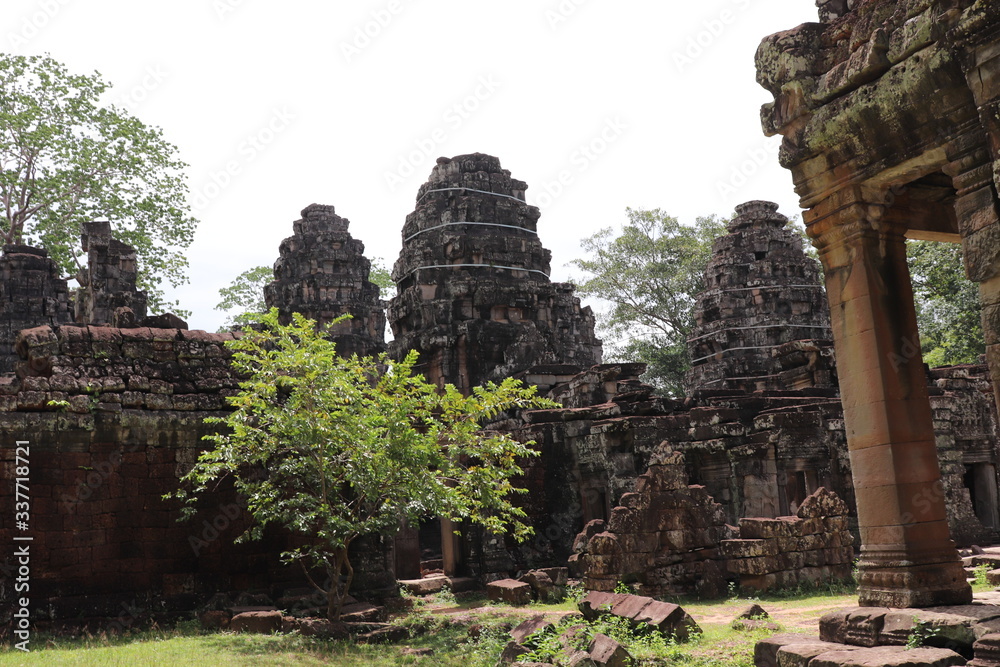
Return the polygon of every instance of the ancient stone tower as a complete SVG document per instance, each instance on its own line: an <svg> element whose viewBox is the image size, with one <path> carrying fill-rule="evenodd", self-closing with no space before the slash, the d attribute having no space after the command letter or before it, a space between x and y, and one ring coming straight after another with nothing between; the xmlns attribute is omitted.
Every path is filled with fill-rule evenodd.
<svg viewBox="0 0 1000 667"><path fill-rule="evenodd" d="M302 210L300 220L293 222L293 236L284 239L279 248L279 256L274 265L275 280L265 287L265 302L268 307L277 307L282 321L286 323L291 320L291 313L297 312L324 325L345 313L352 317L336 325L333 331L339 354L346 356L353 354L366 355L384 352L385 304L379 297L379 287L369 280L371 262L363 256L364 244L359 240L353 239L348 231L350 221L335 214L335 207L313 204Z"/></svg>
<svg viewBox="0 0 1000 667"><path fill-rule="evenodd" d="M695 309L696 325L689 340L692 367L687 376L688 390L734 389L749 391L785 388L780 376L781 366L775 352L785 343L807 339L831 340L832 336L825 293L821 283L817 263L804 253L802 239L786 225L789 219L777 212L777 204L753 200L737 207L737 216L728 226L729 233L713 242L713 255L705 271L705 290L697 298Z"/></svg>
<svg viewBox="0 0 1000 667"><path fill-rule="evenodd" d="M84 223L81 236L82 248L88 255L88 265L77 274L77 279L81 286L77 293L75 305L77 322L83 324L110 324L116 320L116 310L127 308L131 310L130 320L139 321L147 316L147 298L145 293L137 290L137 267L136 252L134 248L112 237L111 224L107 220Z"/></svg>
<svg viewBox="0 0 1000 667"><path fill-rule="evenodd" d="M550 252L541 245L536 228L540 210L524 202L525 183L511 178L497 158L479 153L439 159L427 183L420 187L415 210L408 215L403 230L403 247L392 272L399 292L389 305L388 315L394 338L389 353L398 358L413 348L421 353L419 370L434 383L452 383L464 393L487 380L499 380L541 363L587 367L601 361L601 342L594 336L594 319L590 308L581 308L570 284L549 281Z"/></svg>

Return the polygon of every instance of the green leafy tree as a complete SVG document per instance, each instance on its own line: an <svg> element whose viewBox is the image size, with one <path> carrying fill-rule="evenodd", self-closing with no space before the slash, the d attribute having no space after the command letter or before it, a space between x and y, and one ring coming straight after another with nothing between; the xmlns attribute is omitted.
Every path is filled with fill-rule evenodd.
<svg viewBox="0 0 1000 667"><path fill-rule="evenodd" d="M234 328L247 321L254 320L267 311L264 294L264 287L274 279L273 269L266 266L257 266L245 271L235 278L231 284L227 287L219 289L220 301L215 307L216 310L235 312L228 317L222 328L226 330Z"/></svg>
<svg viewBox="0 0 1000 667"><path fill-rule="evenodd" d="M712 240L726 232L726 220L713 216L697 218L693 226L683 225L660 209L646 210L627 208L628 221L620 231L607 227L580 242L588 258L574 260L571 264L590 276L578 285L578 294L599 299L609 303L609 309L599 319L605 340L610 342L609 359L639 361L649 364L646 380L672 395L684 395L683 377L690 364L686 342L693 325L692 311L697 294L703 289L703 274L711 253Z"/></svg>
<svg viewBox="0 0 1000 667"><path fill-rule="evenodd" d="M0 202L4 208L0 223L0 238L7 244L28 243L42 245L69 276L75 275L81 263L80 232L83 221L110 219L115 237L136 249L139 268L139 287L147 292L151 309L160 312L166 307L159 284L164 279L174 286L186 282L187 261L181 251L192 242L197 222L190 214L183 172L187 165L175 157L176 147L164 140L161 129L147 126L119 107L99 105L99 99L109 86L99 74L75 75L49 56L20 56L0 53Z"/></svg>
<svg viewBox="0 0 1000 667"><path fill-rule="evenodd" d="M985 340L980 319L981 309L977 284L967 279L964 272L961 245L926 241L912 241L907 243L907 254L914 290L919 330L924 361L931 366L975 363L980 355L985 353Z"/></svg>
<svg viewBox="0 0 1000 667"><path fill-rule="evenodd" d="M392 298L395 294L396 286L391 276L390 270L386 267L382 258L378 257L372 260L371 269L369 279L380 288L380 294L383 299L387 299Z"/></svg>
<svg viewBox="0 0 1000 667"><path fill-rule="evenodd" d="M349 555L350 544L363 535L394 535L402 522L437 516L481 525L494 534L509 533L521 541L532 532L521 520L525 513L512 502L513 495L524 491L515 487L511 479L522 472L518 460L535 455L530 443L518 443L506 434L482 431L481 423L511 409L553 405L512 379L478 388L468 398L449 385L442 393L413 372L416 353L397 363L385 355L375 358L341 358L312 321L295 314L292 324L281 326L275 309L262 317L263 331L249 331L230 344L235 369L246 377L238 394L228 400L234 411L226 418L209 420L224 427L184 479L193 489L174 494L192 501L215 480L230 476L256 522L244 537L259 538L264 528L273 523L301 536L305 544L282 554L287 561L300 563L313 585L326 594L330 621L336 621L354 574ZM318 584L315 572L325 573L329 585Z"/></svg>

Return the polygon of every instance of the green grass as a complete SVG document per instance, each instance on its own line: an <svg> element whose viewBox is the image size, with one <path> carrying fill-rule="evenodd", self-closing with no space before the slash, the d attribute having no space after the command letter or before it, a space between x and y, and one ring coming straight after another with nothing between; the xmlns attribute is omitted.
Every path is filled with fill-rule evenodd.
<svg viewBox="0 0 1000 667"><path fill-rule="evenodd" d="M575 603L535 604L519 612L497 605L479 617L486 630L476 639L470 639L466 626L452 623L450 616L433 612L438 607L476 608L486 605L482 595L459 594L457 601L446 595L417 605L412 613L396 621L410 628L416 636L400 645L365 646L342 641L326 641L296 635L251 635L228 633L202 633L195 622L186 622L171 630L153 630L122 637L92 636L71 638L41 635L32 636L32 651L26 654L12 649L9 643L0 649L0 665L45 665L128 666L209 665L219 667L242 665L284 665L393 666L492 667L508 638L504 627L525 618L525 613L555 613L575 610ZM625 641L641 665L675 665L687 667L753 667L753 647L769 631L739 632L728 626L733 617L752 602L761 602L770 612L833 605L848 607L857 604L854 594L826 591L709 601L677 600L700 623L704 634L686 643L676 643L657 638L646 638L626 632L618 638ZM405 647L434 649L433 655L421 657L403 654ZM601 631L620 632L618 628L606 627Z"/></svg>

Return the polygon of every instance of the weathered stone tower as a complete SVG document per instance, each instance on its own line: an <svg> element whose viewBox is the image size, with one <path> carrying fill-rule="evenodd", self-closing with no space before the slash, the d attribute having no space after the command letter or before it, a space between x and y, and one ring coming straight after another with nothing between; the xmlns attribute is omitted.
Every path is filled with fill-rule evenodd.
<svg viewBox="0 0 1000 667"><path fill-rule="evenodd" d="M147 315L147 298L145 292L137 291L137 262L135 248L112 237L111 224L107 221L95 221L83 224L81 239L83 250L88 253L88 265L78 273L77 279L81 286L76 295L76 322L83 324L111 324L116 318L116 310L123 308L131 309L133 321L141 321Z"/></svg>
<svg viewBox="0 0 1000 667"><path fill-rule="evenodd" d="M698 296L695 307L696 325L689 340L692 366L687 376L688 390L736 389L751 392L757 390L784 389L779 358L774 354L783 344L800 340L832 340L829 313L817 263L804 253L802 239L787 226L788 219L778 212L776 203L752 201L736 206L737 216L728 226L729 233L713 242L713 255L705 271L705 290Z"/></svg>
<svg viewBox="0 0 1000 667"><path fill-rule="evenodd" d="M408 215L403 230L403 247L392 272L399 294L390 302L388 316L395 339L390 345L390 353L398 359L412 349L420 351L420 372L437 384L451 383L464 392L488 380L499 380L543 363L586 367L601 362L601 342L594 336L594 318L589 307L581 307L572 285L549 281L550 252L542 246L535 227L541 212L524 202L525 183L511 178L497 158L479 153L439 159L427 183L420 187L415 210Z"/></svg>
<svg viewBox="0 0 1000 667"><path fill-rule="evenodd" d="M385 303L379 299L379 287L369 280L371 263L364 255L364 244L349 234L350 221L335 214L334 206L312 204L301 211L301 219L293 222L293 236L284 239L279 246L279 256L274 265L275 280L265 287L265 302L268 307L277 307L282 321L290 322L292 313L297 312L323 325L347 313L352 317L336 325L333 332L339 353L345 356L377 354L384 351Z"/></svg>

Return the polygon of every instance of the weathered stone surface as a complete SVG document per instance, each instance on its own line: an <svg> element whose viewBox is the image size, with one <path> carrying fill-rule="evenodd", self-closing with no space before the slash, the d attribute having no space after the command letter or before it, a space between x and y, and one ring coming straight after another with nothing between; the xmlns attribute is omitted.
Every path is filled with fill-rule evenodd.
<svg viewBox="0 0 1000 667"><path fill-rule="evenodd" d="M488 380L498 380L541 364L570 364L585 368L601 361L601 343L594 335L594 318L589 308L581 307L571 285L549 281L549 251L543 248L537 234L538 209L524 202L525 183L513 179L496 158L479 153L439 159L427 183L420 188L416 206L403 227L403 248L392 272L399 292L390 302L388 314L394 337L389 353L398 358L413 349L421 352L420 369L433 383L452 383L464 393Z"/></svg>
<svg viewBox="0 0 1000 667"><path fill-rule="evenodd" d="M77 279L81 286L76 295L76 321L82 324L111 324L116 310L126 307L135 321L141 321L146 317L147 305L146 293L136 290L137 272L136 253L134 248L113 238L111 232L111 224L106 221L84 223L81 237L83 251L89 254L87 266L78 273Z"/></svg>
<svg viewBox="0 0 1000 667"><path fill-rule="evenodd" d="M586 531L577 536L578 563L583 572L585 588L600 591L618 580L639 581L641 592L657 595L677 594L682 590L695 590L706 596L718 595L726 589L723 566L715 562L721 555L717 547L728 534L724 512L701 488L688 486L683 456L663 443L660 451L636 488L640 489L627 500L634 507L615 507L606 531L587 538Z"/></svg>
<svg viewBox="0 0 1000 667"><path fill-rule="evenodd" d="M885 1L822 3L821 22L768 36L757 51L758 80L775 98L761 110L764 133L783 135L780 162L792 172L807 228L823 262L835 340L862 543L874 547L863 551L858 570L862 604L913 607L967 603L971 598L948 528L964 530L965 518L948 509L969 505L955 495L955 463L939 455L936 407L923 388L927 377L920 356L913 296L906 264L905 239L962 242L967 277L981 284L987 352L993 378L1000 377L996 341L997 322L989 308L1000 292L1000 218L998 208L1000 129L995 112L1000 106L1000 79L996 52L1000 10L995 3L958 0L954 3ZM997 527L996 513L977 508L990 529ZM923 500L919 509L909 502L884 502L889 496ZM988 494L995 507L995 485L991 480Z"/></svg>
<svg viewBox="0 0 1000 667"><path fill-rule="evenodd" d="M673 637L684 642L692 635L700 632L698 625L680 606L671 603L661 602L648 597L626 594L606 593L598 591L591 591L577 604L586 619L592 621L604 615L609 614L630 620L635 627L652 627L666 637Z"/></svg>
<svg viewBox="0 0 1000 667"><path fill-rule="evenodd" d="M966 661L962 656L948 649L928 648L907 649L903 647L876 647L856 650L841 650L825 652L813 658L807 663L809 667L948 667L965 665Z"/></svg>
<svg viewBox="0 0 1000 667"><path fill-rule="evenodd" d="M348 232L350 221L335 214L334 206L312 204L301 211L301 219L293 223L293 236L284 239L279 248L279 257L274 266L275 280L264 288L266 306L278 308L281 321L289 322L293 313L300 313L323 326L344 315L350 315L349 319L335 325L331 333L340 355L373 355L384 351L385 303L379 298L380 289L369 280L371 263L364 255L364 244Z"/></svg>
<svg viewBox="0 0 1000 667"><path fill-rule="evenodd" d="M235 632L244 632L260 634L268 634L280 631L282 623L282 614L278 611L251 611L235 614L232 618L229 625L229 629Z"/></svg>
<svg viewBox="0 0 1000 667"><path fill-rule="evenodd" d="M787 388L782 381L782 367L772 352L784 344L804 339L829 341L832 337L827 306L816 262L802 253L802 239L787 226L788 219L777 212L777 204L756 201L741 204L728 228L729 233L714 241L712 257L705 271L705 291L698 295L694 310L696 322L689 339L692 366L686 377L688 391L731 389L749 391ZM787 386L834 386L831 363L825 371L817 369L807 381L791 375Z"/></svg>
<svg viewBox="0 0 1000 667"><path fill-rule="evenodd" d="M514 605L526 605L532 602L532 590L530 585L526 583L511 579L504 579L488 583L486 588L489 599L493 601L499 601Z"/></svg>
<svg viewBox="0 0 1000 667"><path fill-rule="evenodd" d="M45 324L58 325L72 322L74 318L71 308L66 280L61 278L59 266L47 255L45 250L22 245L6 245L0 258L0 373L8 373L14 370L18 357L14 350L14 344L19 331Z"/></svg>
<svg viewBox="0 0 1000 667"><path fill-rule="evenodd" d="M552 623L548 622L544 614L539 614L524 621L515 627L510 632L511 636L514 641L520 644L524 644L526 639L534 634L554 627Z"/></svg>
<svg viewBox="0 0 1000 667"><path fill-rule="evenodd" d="M616 641L606 635L598 633L593 638L588 647L588 651L593 662L599 667L627 667L632 664L632 657L624 647Z"/></svg>

